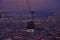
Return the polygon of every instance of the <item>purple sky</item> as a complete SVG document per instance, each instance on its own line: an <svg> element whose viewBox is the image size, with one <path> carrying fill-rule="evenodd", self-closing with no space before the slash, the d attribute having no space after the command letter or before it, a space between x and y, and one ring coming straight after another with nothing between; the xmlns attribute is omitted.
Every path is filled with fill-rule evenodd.
<svg viewBox="0 0 60 40"><path fill-rule="evenodd" d="M26 0L2 0L2 2L0 2L0 6L2 3L2 7L6 9L13 9L16 10L14 9L24 10L28 9L27 2ZM58 6L58 1L56 0L31 0L31 5L32 10L43 9L53 8L57 8ZM29 1L30 1L30 0L29 0Z"/></svg>
<svg viewBox="0 0 60 40"><path fill-rule="evenodd" d="M60 0L29 0L32 10L37 11L37 15L41 16L45 15L43 16L47 15L51 15L56 12L55 11L56 9L54 8L60 8ZM27 0L0 0L0 6L1 4L0 8L3 8L4 10L8 10L7 14L8 12L8 14L11 13L20 13L18 14L23 13L29 13L28 9L29 11L28 7L27 2ZM50 10L47 10L48 9ZM42 12L42 10L43 10L43 11Z"/></svg>

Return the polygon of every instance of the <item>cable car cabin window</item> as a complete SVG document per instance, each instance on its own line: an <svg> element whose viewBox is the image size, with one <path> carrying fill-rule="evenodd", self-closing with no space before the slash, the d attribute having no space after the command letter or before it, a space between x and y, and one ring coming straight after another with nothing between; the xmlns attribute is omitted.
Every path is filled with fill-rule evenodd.
<svg viewBox="0 0 60 40"><path fill-rule="evenodd" d="M0 17L1 19L1 15L0 13Z"/></svg>
<svg viewBox="0 0 60 40"><path fill-rule="evenodd" d="M34 27L35 25L33 21L29 21L31 22L27 22L27 29L34 29Z"/></svg>
<svg viewBox="0 0 60 40"><path fill-rule="evenodd" d="M34 15L35 11L31 11L31 14Z"/></svg>

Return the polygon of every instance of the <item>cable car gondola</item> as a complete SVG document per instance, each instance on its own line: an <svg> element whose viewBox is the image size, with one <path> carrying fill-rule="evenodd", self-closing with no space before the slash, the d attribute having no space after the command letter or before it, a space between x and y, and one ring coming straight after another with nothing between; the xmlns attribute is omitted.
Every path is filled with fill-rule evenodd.
<svg viewBox="0 0 60 40"><path fill-rule="evenodd" d="M27 22L27 27L26 25L27 32L34 32L35 27L34 18L34 13L36 12L32 11L31 10L31 14L32 18L31 17L32 20Z"/></svg>
<svg viewBox="0 0 60 40"><path fill-rule="evenodd" d="M35 26L34 22L32 21L28 21L27 24L26 28L27 32L34 32Z"/></svg>

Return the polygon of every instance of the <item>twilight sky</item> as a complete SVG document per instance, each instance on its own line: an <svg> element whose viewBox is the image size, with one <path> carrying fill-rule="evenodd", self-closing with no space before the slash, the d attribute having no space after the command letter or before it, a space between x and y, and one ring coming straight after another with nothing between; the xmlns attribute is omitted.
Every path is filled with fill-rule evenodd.
<svg viewBox="0 0 60 40"><path fill-rule="evenodd" d="M24 10L28 9L27 2L27 0L0 0L0 6L1 4L3 8L8 9L15 9ZM44 9L49 8L47 9L53 8L57 8L59 4L58 2L60 1L56 0L31 0L31 2L30 2L31 4L31 8L34 10L40 9ZM30 1L30 0L29 0L29 1Z"/></svg>
<svg viewBox="0 0 60 40"><path fill-rule="evenodd" d="M37 11L37 15L42 16L46 17L44 16L49 15L47 16L54 14L57 7L59 10L60 6L60 0L29 0L32 10ZM20 13L18 14L23 13L29 13L28 9L29 10L28 8L27 1L28 0L0 0L0 8L4 8L2 9L9 11L7 12L8 14L11 13L9 14L14 13ZM47 11L47 9L48 9L48 10ZM42 12L42 10L43 10L43 11Z"/></svg>

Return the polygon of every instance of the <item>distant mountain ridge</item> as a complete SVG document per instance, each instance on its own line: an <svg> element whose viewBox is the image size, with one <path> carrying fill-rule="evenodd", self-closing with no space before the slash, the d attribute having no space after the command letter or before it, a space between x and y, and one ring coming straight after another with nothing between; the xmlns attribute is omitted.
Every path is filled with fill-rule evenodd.
<svg viewBox="0 0 60 40"><path fill-rule="evenodd" d="M35 15L38 17L44 18L45 17L56 15L60 15L60 9L58 9L52 8L54 9L50 9L40 10L35 10ZM6 15L13 17L11 16L15 17L19 16L18 17L20 16L21 17L27 16L31 16L30 11L25 10L25 11L20 12L20 11L9 12L5 12L5 13L1 15L5 15L7 17L5 14L8 14ZM9 18L10 18L10 17L9 16Z"/></svg>

